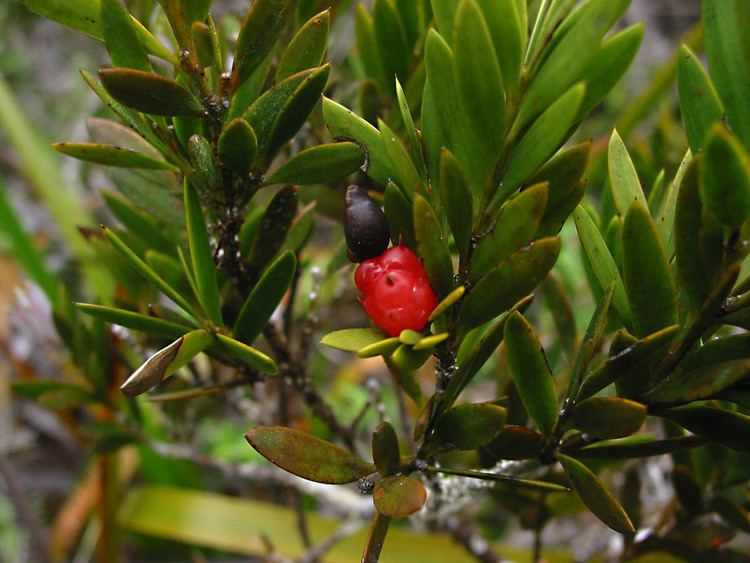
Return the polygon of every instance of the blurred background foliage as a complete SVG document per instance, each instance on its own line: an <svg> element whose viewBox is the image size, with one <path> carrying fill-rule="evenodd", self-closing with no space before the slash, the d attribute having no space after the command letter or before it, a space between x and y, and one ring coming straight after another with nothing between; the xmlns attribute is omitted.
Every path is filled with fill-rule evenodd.
<svg viewBox="0 0 750 563"><path fill-rule="evenodd" d="M201 356L191 370L192 383L222 387L222 392L180 401L155 400L124 403L116 388L106 384L107 362L132 371L155 346L124 329L112 329L73 310L71 302L119 303L145 290L141 281L98 242L97 226L123 220L103 198L103 191L136 189L147 181L140 172L103 173L103 168L61 156L49 147L54 140L87 138L86 119L110 115L80 78L79 69L92 71L108 65L107 50L100 42L31 13L18 2L0 3L0 260L0 560L137 561L314 561L331 543L324 561L354 561L359 557L372 507L365 497L303 482L271 467L239 437L254 422L267 419L275 389L248 390L234 383L228 370ZM676 81L680 44L703 53L698 0L634 0L618 29L644 20L645 38L631 70L584 123L574 139L593 141L585 202L599 209L607 179L607 148L614 125L627 146L644 187L674 176L689 145L680 118ZM368 324L344 267L341 227L344 181L299 189L301 207L314 203L315 228L304 254L294 315L306 332L309 374L339 420L353 421L352 433L361 438L384 417L405 422L419 413L400 399L380 359L362 359L316 346L323 333ZM384 559L391 561L452 561L480 559L485 537L505 559L530 560L543 544L546 561L608 559L622 554L624 540L582 510L579 500L557 496L545 505L503 488L490 492L495 501L474 511L477 529L448 523L440 530L431 520L414 518L420 537L400 523L389 535ZM660 561L699 558L715 547L728 547L735 561L750 556L747 489L739 488L713 512L705 510L703 494L712 477L674 472L675 459L665 455L642 462L618 462L604 470L630 514L640 514L638 525L673 534L655 547ZM333 69L326 93L367 119L394 114L395 96L382 94L390 84L368 73L357 53L357 2L336 2L327 58ZM568 296L577 334L583 334L597 304L572 220L562 230L563 249L553 274ZM534 306L525 314L539 335L553 371L571 364L570 330L549 307ZM508 369L506 354L495 354L477 376L469 398L475 402L494 399ZM236 36L247 2L218 0L211 10L223 36ZM80 383L92 374L101 374L101 395L96 402L77 395L79 387L28 385L23 393L11 394L10 381ZM304 148L329 137L318 109L293 142ZM483 489L447 479L442 484L446 498L471 511L471 498ZM322 416L306 417L300 404L288 408L297 427L325 437L331 433ZM146 21L155 9L152 0L128 1L130 12ZM303 2L295 24L302 23L329 3ZM157 210L166 225L182 222L182 215L167 208ZM174 377L161 393L182 393L191 386ZM69 315L52 324L52 307ZM542 302L554 301L554 288L547 287ZM721 460L725 449L702 447ZM431 381L430 369L418 372L423 384ZM416 56L405 73L420 73ZM157 29L166 35L167 24L156 20ZM664 552L673 544L692 548Z"/></svg>

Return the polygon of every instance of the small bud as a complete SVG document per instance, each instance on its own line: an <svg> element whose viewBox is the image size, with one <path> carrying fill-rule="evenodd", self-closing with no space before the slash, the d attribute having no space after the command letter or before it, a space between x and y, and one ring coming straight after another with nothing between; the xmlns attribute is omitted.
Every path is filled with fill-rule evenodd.
<svg viewBox="0 0 750 563"><path fill-rule="evenodd" d="M345 202L346 206L345 235L349 252L350 259L355 262L360 262L380 255L388 248L390 237L390 230L385 216L382 210L369 196L366 190L358 186L352 185L347 190Z"/></svg>

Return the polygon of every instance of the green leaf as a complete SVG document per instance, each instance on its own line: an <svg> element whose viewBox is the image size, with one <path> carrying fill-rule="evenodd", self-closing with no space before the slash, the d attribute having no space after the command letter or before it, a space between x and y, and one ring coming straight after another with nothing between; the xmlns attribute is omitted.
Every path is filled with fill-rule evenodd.
<svg viewBox="0 0 750 563"><path fill-rule="evenodd" d="M354 352L381 341L388 337L380 329L370 328L356 328L336 331L325 335L321 340L321 344L335 349Z"/></svg>
<svg viewBox="0 0 750 563"><path fill-rule="evenodd" d="M367 175L380 184L387 185L393 174L390 169L390 160L383 146L379 131L363 119L356 115L352 111L329 99L324 96L322 105L324 118L333 138L352 139L366 148Z"/></svg>
<svg viewBox="0 0 750 563"><path fill-rule="evenodd" d="M520 460L537 458L541 453L546 443L546 439L539 433L523 426L513 425L505 425L499 435L486 445L484 450L498 460Z"/></svg>
<svg viewBox="0 0 750 563"><path fill-rule="evenodd" d="M716 124L712 128L706 141L700 173L700 192L704 205L726 226L738 229L750 215L750 157L737 138L733 135L721 124Z"/></svg>
<svg viewBox="0 0 750 563"><path fill-rule="evenodd" d="M191 183L204 201L214 199L216 192L219 191L222 184L221 176L216 164L214 150L210 142L204 137L198 134L192 134L187 141L187 149L193 169L189 177Z"/></svg>
<svg viewBox="0 0 750 563"><path fill-rule="evenodd" d="M397 473L401 464L398 440L396 433L392 425L388 422L384 421L375 428L372 435L372 453L374 462L377 469L380 474L385 477Z"/></svg>
<svg viewBox="0 0 750 563"><path fill-rule="evenodd" d="M414 231L413 209L411 203L407 198L403 191L397 187L394 183L388 182L385 192L384 201L384 210L389 226L392 241L395 245L402 243L415 252L417 247Z"/></svg>
<svg viewBox="0 0 750 563"><path fill-rule="evenodd" d="M747 333L727 335L718 338L714 338L707 341L701 346L691 351L681 364L681 369L685 371L703 367L712 366L717 364L746 358L747 352L750 348L750 333L746 332Z"/></svg>
<svg viewBox="0 0 750 563"><path fill-rule="evenodd" d="M212 21L210 26L206 24L202 21L194 21L191 26L191 38L193 43L198 64L203 69L210 69L210 81L214 81L213 77L223 71L223 64L219 39Z"/></svg>
<svg viewBox="0 0 750 563"><path fill-rule="evenodd" d="M711 292L711 278L706 269L700 250L702 245L701 240L701 233L703 221L703 205L699 192L699 167L703 156L699 156L692 162L679 186L676 205L674 228L675 261L681 284L681 288L693 313L697 312Z"/></svg>
<svg viewBox="0 0 750 563"><path fill-rule="evenodd" d="M365 155L358 144L350 142L338 142L340 143L324 144L309 148L297 154L283 164L266 180L267 184L291 183L301 185L308 184L329 183L349 175L365 165Z"/></svg>
<svg viewBox="0 0 750 563"><path fill-rule="evenodd" d="M119 387L126 396L134 396L144 393L157 385L170 375L185 365L199 353L206 349L213 343L215 338L214 334L206 330L194 330L180 337L172 343L157 352L148 359Z"/></svg>
<svg viewBox="0 0 750 563"><path fill-rule="evenodd" d="M218 153L223 164L238 175L244 178L249 173L258 151L258 140L252 126L242 118L235 118L228 123L221 132L218 143Z"/></svg>
<svg viewBox="0 0 750 563"><path fill-rule="evenodd" d="M400 83L397 78L396 83L396 93L398 105L401 116L409 141L409 145L412 161L416 163L421 175L421 179L424 185L427 175L426 166L421 142L418 136L408 101Z"/></svg>
<svg viewBox="0 0 750 563"><path fill-rule="evenodd" d="M292 283L297 265L296 255L291 251L286 251L270 264L248 296L241 309L233 328L233 333L236 338L248 344L253 342L261 332Z"/></svg>
<svg viewBox="0 0 750 563"><path fill-rule="evenodd" d="M527 31L523 24L518 9L518 3L514 0L476 0L481 9L494 46L494 51L501 70L503 83L506 91L510 94L516 94L519 88L520 74Z"/></svg>
<svg viewBox="0 0 750 563"><path fill-rule="evenodd" d="M470 266L470 281L476 282L497 264L504 260L512 254L527 246L533 241L544 214L548 198L548 184L537 184L521 192L505 204L501 210L493 230L481 240L474 250Z"/></svg>
<svg viewBox="0 0 750 563"><path fill-rule="evenodd" d="M509 363L516 388L530 416L534 421L542 434L549 436L555 428L558 418L558 402L555 382L537 334L521 314L516 312L510 316L505 326L504 339Z"/></svg>
<svg viewBox="0 0 750 563"><path fill-rule="evenodd" d="M141 259L116 235L111 230L106 228L102 228L103 235L108 239L113 246L134 269L165 295L186 312L190 314L194 317L198 317L193 309L190 305L174 288L169 285Z"/></svg>
<svg viewBox="0 0 750 563"><path fill-rule="evenodd" d="M459 0L431 0L432 9L433 15L439 31L442 36L451 39L454 37L454 25L455 15L459 4Z"/></svg>
<svg viewBox="0 0 750 563"><path fill-rule="evenodd" d="M130 329L163 337L176 339L190 331L191 328L156 317L144 315L126 310L92 304L77 303L76 308L84 313L109 323L116 324Z"/></svg>
<svg viewBox="0 0 750 563"><path fill-rule="evenodd" d="M314 16L300 28L284 51L276 71L276 82L280 81L294 74L303 70L320 66L326 51L330 27L330 8Z"/></svg>
<svg viewBox="0 0 750 563"><path fill-rule="evenodd" d="M478 154L483 168L477 174L484 179L483 188L491 179L503 144L506 120L505 98L502 75L487 25L475 0L461 0L455 17L454 36L454 71L463 117L468 122L471 132L471 144L467 149Z"/></svg>
<svg viewBox="0 0 750 563"><path fill-rule="evenodd" d="M692 152L696 154L701 150L704 141L712 125L721 121L724 114L724 109L712 82L697 56L692 52L688 46L684 45L681 48L678 69L678 80L681 112L686 132Z"/></svg>
<svg viewBox="0 0 750 563"><path fill-rule="evenodd" d="M617 210L623 217L628 211L633 201L637 200L646 205L646 200L637 173L623 141L615 129L610 139L608 154L608 166L610 183L613 197Z"/></svg>
<svg viewBox="0 0 750 563"><path fill-rule="evenodd" d="M282 246L295 216L297 211L298 197L297 190L291 186L284 186L273 198L264 212L256 231L249 254L248 263L254 271L259 272L272 260Z"/></svg>
<svg viewBox="0 0 750 563"><path fill-rule="evenodd" d="M741 17L747 7L743 3L729 0L707 0L702 3L702 21L705 34L706 49L711 75L722 100L731 128L742 141L746 147L750 147L750 79L750 56L747 51L748 44L747 39L748 31L741 25L748 20Z"/></svg>
<svg viewBox="0 0 750 563"><path fill-rule="evenodd" d="M617 8L617 3L607 0L590 0L581 6L575 19L569 18L574 24L553 47L551 51L535 74L526 94L517 119L517 127L523 126L540 113L553 106L553 102L561 97L565 91L582 78L585 71L599 48L600 42L614 21L614 12Z"/></svg>
<svg viewBox="0 0 750 563"><path fill-rule="evenodd" d="M572 357L575 350L578 338L572 301L568 296L566 288L561 280L552 271L541 284L540 289L546 305L552 315L554 324L557 330L557 335L564 351L567 355Z"/></svg>
<svg viewBox="0 0 750 563"><path fill-rule="evenodd" d="M184 202L186 217L187 230L192 269L195 278L200 303L209 320L217 326L222 326L221 300L218 283L216 267L203 211L194 188L189 180L184 181Z"/></svg>
<svg viewBox="0 0 750 563"><path fill-rule="evenodd" d="M136 168L158 170L166 170L176 172L180 170L173 165L151 155L135 151L124 147L92 143L63 142L53 144L53 148L59 152L81 160L107 166L127 168Z"/></svg>
<svg viewBox="0 0 750 563"><path fill-rule="evenodd" d="M408 476L392 476L377 481L373 495L373 501L378 513L388 517L394 517L399 518L408 516L420 510L425 503L427 498L426 490L420 481Z"/></svg>
<svg viewBox="0 0 750 563"><path fill-rule="evenodd" d="M441 195L445 202L445 211L451 231L462 261L467 260L473 228L473 218L474 214L472 202L472 195L459 162L448 149L443 148L441 152L440 163L440 185Z"/></svg>
<svg viewBox="0 0 750 563"><path fill-rule="evenodd" d="M607 327L608 316L613 298L615 286L613 282L603 293L592 316L577 354L575 363L569 379L568 387L562 407L567 410L571 403L578 395L582 379L595 355L601 346Z"/></svg>
<svg viewBox="0 0 750 563"><path fill-rule="evenodd" d="M506 409L490 403L475 403L456 406L445 413L440 419L437 425L436 430L440 439L444 444L451 445L460 450L470 450L477 449L487 444L501 432L506 418Z"/></svg>
<svg viewBox="0 0 750 563"><path fill-rule="evenodd" d="M554 265L560 252L560 240L554 237L539 240L516 252L501 262L480 280L472 289L464 301L459 318L463 329L467 330L483 324L509 308L523 297L533 291Z"/></svg>
<svg viewBox="0 0 750 563"><path fill-rule="evenodd" d="M561 231L567 221L584 198L586 186L586 180L580 180L572 186L572 188L561 202L554 207L548 201L546 212L537 232L537 237L541 238L558 235Z"/></svg>
<svg viewBox="0 0 750 563"><path fill-rule="evenodd" d="M583 401L575 406L567 423L569 427L578 429L594 437L604 439L611 439L625 437L635 433L640 429L646 418L647 410L644 405L627 399L611 397L605 398L594 398Z"/></svg>
<svg viewBox="0 0 750 563"><path fill-rule="evenodd" d="M170 116L191 115L201 117L205 115L206 111L200 101L190 92L173 80L155 73L129 69L116 68L99 70L99 76L104 87L111 96L126 106L148 114Z"/></svg>
<svg viewBox="0 0 750 563"><path fill-rule="evenodd" d="M291 15L296 4L295 0L254 0L241 25L234 57L231 82L234 91L248 79L255 70L259 68L279 39L287 20Z"/></svg>
<svg viewBox="0 0 750 563"><path fill-rule="evenodd" d="M423 192L424 186L420 175L416 168L414 163L406 148L402 142L383 120L378 119L378 125L384 149L390 160L391 166L396 178L397 183L404 191L408 198L412 199L415 192Z"/></svg>
<svg viewBox="0 0 750 563"><path fill-rule="evenodd" d="M623 324L627 326L630 324L630 309L622 280L616 265L596 225L585 210L580 206L575 210L573 215L580 240L589 264L594 272L602 290L614 284L613 304Z"/></svg>
<svg viewBox="0 0 750 563"><path fill-rule="evenodd" d="M283 145L287 143L300 129L304 124L313 110L318 104L327 83L331 68L330 63L313 70L300 84L285 101L276 117L267 139L257 130L260 148L260 153L269 159L273 157Z"/></svg>
<svg viewBox="0 0 750 563"><path fill-rule="evenodd" d="M430 284L439 298L446 296L453 288L453 268L446 237L443 233L440 223L432 208L425 198L418 194L414 198L414 226L420 258L424 260L424 265Z"/></svg>
<svg viewBox="0 0 750 563"><path fill-rule="evenodd" d="M57 278L47 269L41 252L36 248L32 238L21 223L19 214L9 200L5 186L0 180L0 223L3 227L3 235L10 240L10 253L18 262L27 274L44 292L52 305L56 306L61 298Z"/></svg>
<svg viewBox="0 0 750 563"><path fill-rule="evenodd" d="M734 450L746 453L750 452L750 442L746 439L750 432L750 416L739 413L703 405L689 405L656 412L661 417L667 418L677 423L685 429L706 439Z"/></svg>
<svg viewBox="0 0 750 563"><path fill-rule="evenodd" d="M635 534L635 529L628 515L616 499L604 486L594 473L582 463L568 456L558 455L559 459L564 468L573 487L584 503L601 521L614 530L626 534Z"/></svg>
<svg viewBox="0 0 750 563"><path fill-rule="evenodd" d="M631 311L636 336L642 337L677 323L676 289L667 256L653 221L643 201L636 200L632 202L623 222L622 231L623 257L623 275Z"/></svg>
<svg viewBox="0 0 750 563"><path fill-rule="evenodd" d="M552 482L518 478L513 476L474 470L449 469L443 467L437 468L430 467L426 470L431 473L440 473L493 482L503 483L515 489L519 488L539 491L552 492L570 492L570 488Z"/></svg>
<svg viewBox="0 0 750 563"><path fill-rule="evenodd" d="M353 482L375 471L374 465L370 464L337 446L311 435L289 428L274 426L257 426L246 433L245 438L254 449L273 464L295 475L311 481L328 484L344 484Z"/></svg>
<svg viewBox="0 0 750 563"><path fill-rule="evenodd" d="M738 382L750 376L750 360L744 359L738 359L717 364L704 366L693 369L681 370L672 374L643 396L643 400L651 404L674 404L710 398Z"/></svg>
<svg viewBox="0 0 750 563"><path fill-rule="evenodd" d="M413 349L416 351L427 350L432 350L439 344L445 341L450 337L450 333L445 332L438 334L434 335L425 337L422 338L413 345Z"/></svg>
<svg viewBox="0 0 750 563"><path fill-rule="evenodd" d="M276 364L270 357L256 349L244 343L229 337L222 334L217 334L217 341L220 347L236 359L252 368L268 374L275 374L279 371Z"/></svg>
<svg viewBox="0 0 750 563"><path fill-rule="evenodd" d="M101 31L111 59L113 66L130 68L150 72L152 68L145 50L142 45L132 19L119 0L101 0Z"/></svg>
<svg viewBox="0 0 750 563"><path fill-rule="evenodd" d="M170 160L175 161L175 157L171 150L162 142L156 134L145 122L140 115L127 108L109 94L105 88L100 84L87 72L82 69L81 74L84 80L103 102L130 127L146 140L162 154Z"/></svg>
<svg viewBox="0 0 750 563"><path fill-rule="evenodd" d="M508 158L508 166L502 178L501 186L494 198L490 209L493 210L518 188L524 181L549 159L568 137L575 122L577 113L585 93L585 87L584 83L579 83L568 90L543 113L534 123L518 142Z"/></svg>
<svg viewBox="0 0 750 563"><path fill-rule="evenodd" d="M377 40L376 45L387 83L388 91L392 92L394 79L399 78L403 80L407 80L411 58L411 50L408 45L406 34L403 24L394 4L391 0L375 0L373 7L373 15L374 33Z"/></svg>
<svg viewBox="0 0 750 563"><path fill-rule="evenodd" d="M428 150L428 160L432 152L430 144L438 131L448 140L447 145L458 159L461 164L478 205L478 199L483 193L485 179L483 175L485 164L480 161L480 154L472 152L475 142L469 122L464 118L461 109L453 53L443 37L433 30L429 30L425 45L425 60L427 79L426 93L422 111L422 118ZM437 170L440 146L435 147L435 170ZM431 102L434 109L434 116L427 114ZM434 117L435 123L428 123Z"/></svg>
<svg viewBox="0 0 750 563"><path fill-rule="evenodd" d="M355 12L355 35L357 48L365 74L375 80L383 89L387 89L388 83L380 58L378 43L375 36L373 18L365 5L357 2Z"/></svg>
<svg viewBox="0 0 750 563"><path fill-rule="evenodd" d="M638 389L649 383L650 374L648 369L655 358L661 358L669 345L680 330L680 325L674 325L637 341L623 350L617 352L587 375L578 394L578 400L588 398L614 382L618 382L618 389L623 389L623 384L625 390Z"/></svg>
<svg viewBox="0 0 750 563"><path fill-rule="evenodd" d="M68 403L91 402L93 398L90 390L81 386L54 380L41 379L33 379L31 380L14 380L10 381L10 390L21 397L30 400L42 402L45 397L49 400L43 402L50 408L68 408L61 405L59 400L54 400L55 405L50 405L49 398L59 399L64 398L72 399Z"/></svg>
<svg viewBox="0 0 750 563"><path fill-rule="evenodd" d="M553 210L563 204L582 178L589 165L592 145L591 141L588 141L560 151L550 160L527 180L527 185L533 185L541 183L548 183L548 200L544 216L549 216Z"/></svg>

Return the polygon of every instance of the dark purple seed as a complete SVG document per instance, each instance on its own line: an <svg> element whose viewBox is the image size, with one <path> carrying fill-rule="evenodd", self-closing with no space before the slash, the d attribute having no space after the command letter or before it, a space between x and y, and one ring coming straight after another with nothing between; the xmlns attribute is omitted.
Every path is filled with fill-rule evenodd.
<svg viewBox="0 0 750 563"><path fill-rule="evenodd" d="M345 201L346 205L345 234L350 257L355 257L352 261L359 262L379 256L387 249L390 241L390 231L385 215L382 210L369 196L366 190L353 184L347 189Z"/></svg>

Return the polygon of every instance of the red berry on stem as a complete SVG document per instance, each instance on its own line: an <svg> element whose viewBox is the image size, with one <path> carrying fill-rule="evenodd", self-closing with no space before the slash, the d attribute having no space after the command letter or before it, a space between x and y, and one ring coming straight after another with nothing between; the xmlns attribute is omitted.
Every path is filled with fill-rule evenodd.
<svg viewBox="0 0 750 563"><path fill-rule="evenodd" d="M363 295L361 302L365 310L376 325L390 336L397 336L405 329L419 331L427 324L430 315L437 305L437 298L429 283L424 268L416 255L403 245L389 249L376 257L362 262L355 273L355 283Z"/></svg>

